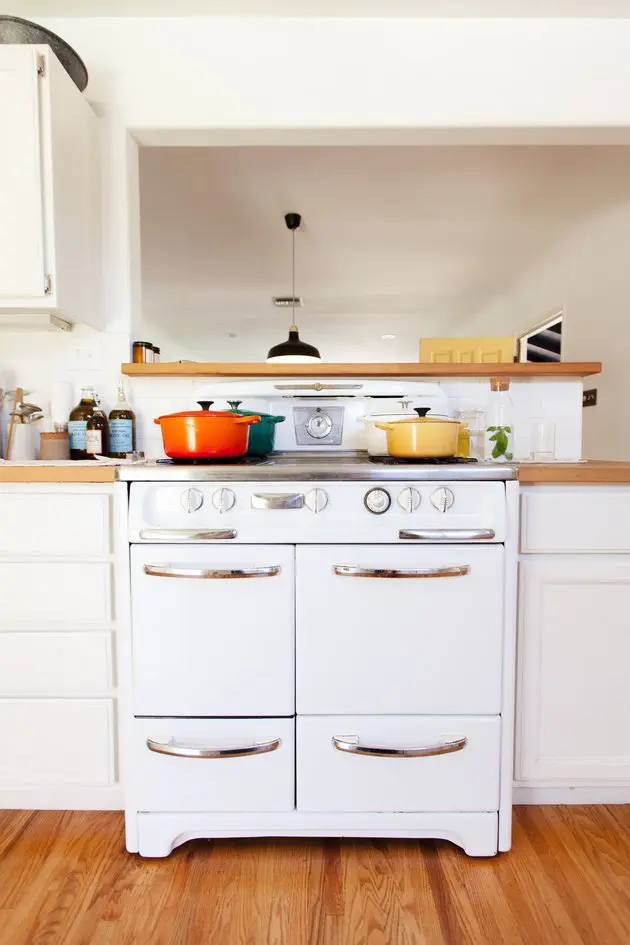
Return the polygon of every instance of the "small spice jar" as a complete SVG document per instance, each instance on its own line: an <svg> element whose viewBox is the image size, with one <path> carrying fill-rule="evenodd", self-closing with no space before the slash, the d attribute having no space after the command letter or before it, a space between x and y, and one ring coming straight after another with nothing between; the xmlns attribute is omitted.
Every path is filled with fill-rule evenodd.
<svg viewBox="0 0 630 945"><path fill-rule="evenodd" d="M153 354L153 347L151 343L143 341L134 341L132 347L132 357L133 363L152 363L154 359Z"/></svg>
<svg viewBox="0 0 630 945"><path fill-rule="evenodd" d="M159 346L157 346L153 345L153 361L158 364L161 360L161 350Z"/></svg>
<svg viewBox="0 0 630 945"><path fill-rule="evenodd" d="M42 432L40 435L40 460L45 461L50 461L69 460L70 456L69 451L69 436L68 432Z"/></svg>

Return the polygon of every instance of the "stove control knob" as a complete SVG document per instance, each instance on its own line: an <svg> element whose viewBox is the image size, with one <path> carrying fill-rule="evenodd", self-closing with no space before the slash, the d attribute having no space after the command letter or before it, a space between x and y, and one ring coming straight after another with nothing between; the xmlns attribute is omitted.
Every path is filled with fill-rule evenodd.
<svg viewBox="0 0 630 945"><path fill-rule="evenodd" d="M221 488L213 493L212 498L212 503L215 509L221 513L225 513L233 508L236 502L236 498L234 493L231 489L225 488Z"/></svg>
<svg viewBox="0 0 630 945"><path fill-rule="evenodd" d="M455 497L451 489L442 486L433 492L430 498L431 503L438 512L445 513L454 505Z"/></svg>
<svg viewBox="0 0 630 945"><path fill-rule="evenodd" d="M181 496L180 501L182 506L187 513L192 513L200 509L204 501L204 497L201 491L195 488L191 488L184 491Z"/></svg>
<svg viewBox="0 0 630 945"><path fill-rule="evenodd" d="M402 490L397 497L397 501L400 507L406 512L410 513L415 511L420 506L421 500L421 496L418 490L411 487L407 487Z"/></svg>
<svg viewBox="0 0 630 945"><path fill-rule="evenodd" d="M317 488L308 492L305 496L304 500L307 507L314 513L319 513L328 505L328 495L323 489Z"/></svg>
<svg viewBox="0 0 630 945"><path fill-rule="evenodd" d="M368 491L364 498L364 504L368 511L374 514L382 514L388 511L391 505L391 496L385 489L379 488L373 488Z"/></svg>

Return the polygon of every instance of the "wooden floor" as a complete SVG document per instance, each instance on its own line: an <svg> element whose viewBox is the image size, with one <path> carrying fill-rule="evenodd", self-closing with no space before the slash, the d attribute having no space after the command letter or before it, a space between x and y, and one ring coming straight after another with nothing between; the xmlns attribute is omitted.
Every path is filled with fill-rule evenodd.
<svg viewBox="0 0 630 945"><path fill-rule="evenodd" d="M447 842L303 840L196 841L181 847L165 860L143 860L124 851L121 814L76 812L0 812L0 944L5 945L220 945L261 945L265 943L300 945L518 945L628 945L630 941L630 807L516 807L513 851L493 859L471 860Z"/></svg>

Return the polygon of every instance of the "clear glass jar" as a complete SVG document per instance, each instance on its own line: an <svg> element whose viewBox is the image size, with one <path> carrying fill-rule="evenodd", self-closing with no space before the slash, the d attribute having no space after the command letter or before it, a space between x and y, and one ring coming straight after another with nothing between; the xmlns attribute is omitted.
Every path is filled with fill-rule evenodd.
<svg viewBox="0 0 630 945"><path fill-rule="evenodd" d="M514 425L514 410L509 391L510 385L509 379L503 378L491 378L491 388L485 414L485 430L484 453L485 459L494 462L509 462L513 461Z"/></svg>
<svg viewBox="0 0 630 945"><path fill-rule="evenodd" d="M480 408L472 407L467 408L455 413L455 419L466 425L468 442L468 451L466 455L472 458L479 460L484 459L485 416L485 412Z"/></svg>

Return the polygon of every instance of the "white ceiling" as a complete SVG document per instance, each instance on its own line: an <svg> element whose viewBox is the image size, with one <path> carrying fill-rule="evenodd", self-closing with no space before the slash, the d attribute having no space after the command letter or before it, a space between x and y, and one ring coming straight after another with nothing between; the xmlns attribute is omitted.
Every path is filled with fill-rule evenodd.
<svg viewBox="0 0 630 945"><path fill-rule="evenodd" d="M340 16L400 16L453 17L537 17L545 18L568 17L630 17L630 0L13 0L8 10L0 11L27 18L67 16L164 16L219 15Z"/></svg>
<svg viewBox="0 0 630 945"><path fill-rule="evenodd" d="M620 198L630 199L630 149L571 147L395 147L383 148L148 148L141 151L141 189L143 308L149 323L192 337L202 329L244 335L270 322L284 327L289 315L272 307L271 295L290 294L290 237L283 220L284 213L295 210L304 216L297 238L297 291L306 301L299 324L333 332L341 316L371 326L370 331L399 331L402 324L427 333L449 332L500 298L517 277L582 220L602 212Z"/></svg>

